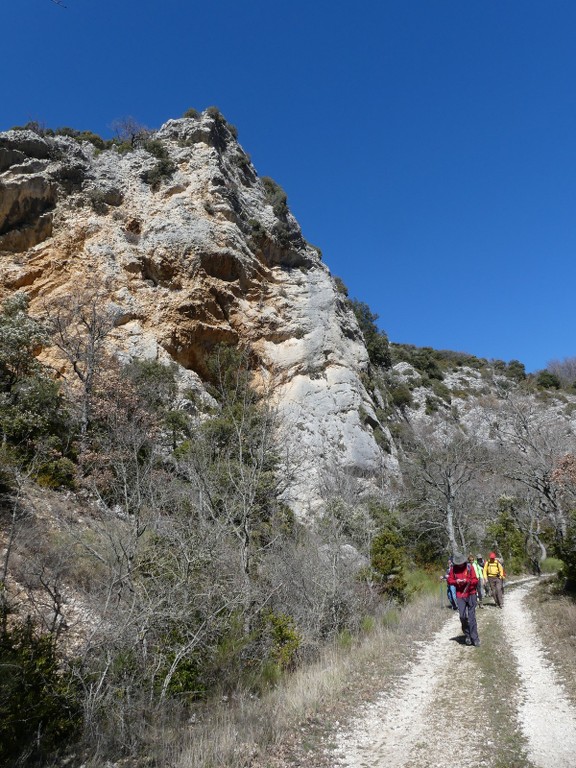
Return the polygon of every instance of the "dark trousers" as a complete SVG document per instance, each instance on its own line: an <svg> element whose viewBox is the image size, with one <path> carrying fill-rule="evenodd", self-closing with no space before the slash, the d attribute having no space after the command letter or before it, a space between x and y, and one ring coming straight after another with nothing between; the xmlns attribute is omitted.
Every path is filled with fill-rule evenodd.
<svg viewBox="0 0 576 768"><path fill-rule="evenodd" d="M494 599L495 603L498 607L503 607L503 602L504 598L503 593L503 584L501 579L497 577L488 577L489 584L491 593Z"/></svg>
<svg viewBox="0 0 576 768"><path fill-rule="evenodd" d="M483 581L479 579L478 583L476 587L477 597L478 604L481 604L483 599Z"/></svg>
<svg viewBox="0 0 576 768"><path fill-rule="evenodd" d="M457 601L462 630L466 638L475 644L479 642L476 615L477 595L473 594L466 597L457 597Z"/></svg>

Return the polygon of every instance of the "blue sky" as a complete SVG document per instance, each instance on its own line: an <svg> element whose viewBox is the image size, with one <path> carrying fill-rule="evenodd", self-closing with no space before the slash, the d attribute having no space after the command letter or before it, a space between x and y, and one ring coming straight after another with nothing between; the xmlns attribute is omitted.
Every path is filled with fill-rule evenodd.
<svg viewBox="0 0 576 768"><path fill-rule="evenodd" d="M326 263L348 286L350 295L368 303L392 341L468 352L482 357L521 360L529 371L541 369L551 360L575 356L574 309L576 262L576 4L573 0L331 0L223 0L203 3L183 0L62 0L66 9L49 0L5 0L0 11L4 73L0 104L0 130L35 119L52 128L66 125L112 136L111 122L129 114L153 129L191 107L201 110L215 104L239 130L239 140L261 175L271 176L287 191L289 204L309 241L321 248Z"/></svg>

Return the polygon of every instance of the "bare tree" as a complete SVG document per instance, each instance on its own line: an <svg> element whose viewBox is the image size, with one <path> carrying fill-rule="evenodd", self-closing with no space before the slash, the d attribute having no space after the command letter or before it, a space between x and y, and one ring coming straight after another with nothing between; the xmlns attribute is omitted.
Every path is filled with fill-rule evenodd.
<svg viewBox="0 0 576 768"><path fill-rule="evenodd" d="M574 434L570 421L552 408L543 409L534 399L521 393L507 392L497 411L490 414L492 438L496 440L500 449L500 472L505 478L522 486L526 494L531 496L532 504L537 500L542 516L550 521L558 537L562 538L566 533L567 519L553 474L559 460L573 446Z"/></svg>
<svg viewBox="0 0 576 768"><path fill-rule="evenodd" d="M279 508L280 480L276 472L278 461L276 438L277 413L268 397L260 397L251 386L248 354L228 349L218 349L212 361L213 376L220 401L220 411L198 431L199 439L181 459L181 467L196 490L198 501L204 513L219 525L223 525L236 539L240 548L242 567L248 585L252 571L253 559L267 542L271 519Z"/></svg>
<svg viewBox="0 0 576 768"><path fill-rule="evenodd" d="M548 371L557 376L561 383L565 386L573 386L576 382L576 357L567 357L560 360L552 360L548 362L546 367Z"/></svg>
<svg viewBox="0 0 576 768"><path fill-rule="evenodd" d="M423 533L441 535L451 551L468 549L471 528L475 519L482 516L483 512L478 502L480 495L475 487L492 467L492 459L480 442L457 429L448 431L433 423L413 427L408 439L403 443L403 462L407 488L407 507L412 509L413 522Z"/></svg>
<svg viewBox="0 0 576 768"><path fill-rule="evenodd" d="M131 116L127 116L117 119L112 122L111 126L119 140L123 142L128 142L132 147L136 147L150 135L150 130L144 125Z"/></svg>
<svg viewBox="0 0 576 768"><path fill-rule="evenodd" d="M115 315L107 306L107 297L97 290L88 289L71 296L61 297L44 306L46 322L54 344L71 367L80 385L80 429L82 440L85 436L90 422L95 378L104 357L106 340L115 324Z"/></svg>

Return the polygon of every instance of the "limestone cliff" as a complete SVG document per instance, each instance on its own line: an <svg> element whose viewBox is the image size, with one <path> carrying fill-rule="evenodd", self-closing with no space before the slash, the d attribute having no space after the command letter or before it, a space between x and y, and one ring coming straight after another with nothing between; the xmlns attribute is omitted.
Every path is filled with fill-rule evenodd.
<svg viewBox="0 0 576 768"><path fill-rule="evenodd" d="M285 425L289 450L299 458L302 483L288 500L303 514L319 499L326 473L341 472L368 480L395 472L395 458L381 450L374 436L374 428L388 430L378 422L373 403L360 378L369 364L366 348L354 316L333 281L317 250L306 242L279 189L268 179L261 180L222 116L209 111L196 118L172 119L133 151L97 150L92 144L64 136L45 137L23 130L0 133L0 299L20 288L30 294L32 312L40 312L43 302L87 288L100 290L117 323L111 338L119 355L177 362L183 379L201 389L207 355L218 342L247 345L261 362L262 380L270 383Z"/></svg>

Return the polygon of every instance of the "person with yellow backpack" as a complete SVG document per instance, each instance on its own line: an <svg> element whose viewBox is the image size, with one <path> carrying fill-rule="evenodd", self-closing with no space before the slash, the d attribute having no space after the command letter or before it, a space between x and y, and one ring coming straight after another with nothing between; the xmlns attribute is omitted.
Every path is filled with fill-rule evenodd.
<svg viewBox="0 0 576 768"><path fill-rule="evenodd" d="M495 552L490 552L489 556L489 560L484 563L484 578L488 583L493 598L497 607L503 608L504 597L503 590L503 585L505 577L504 569L501 563L497 560Z"/></svg>

